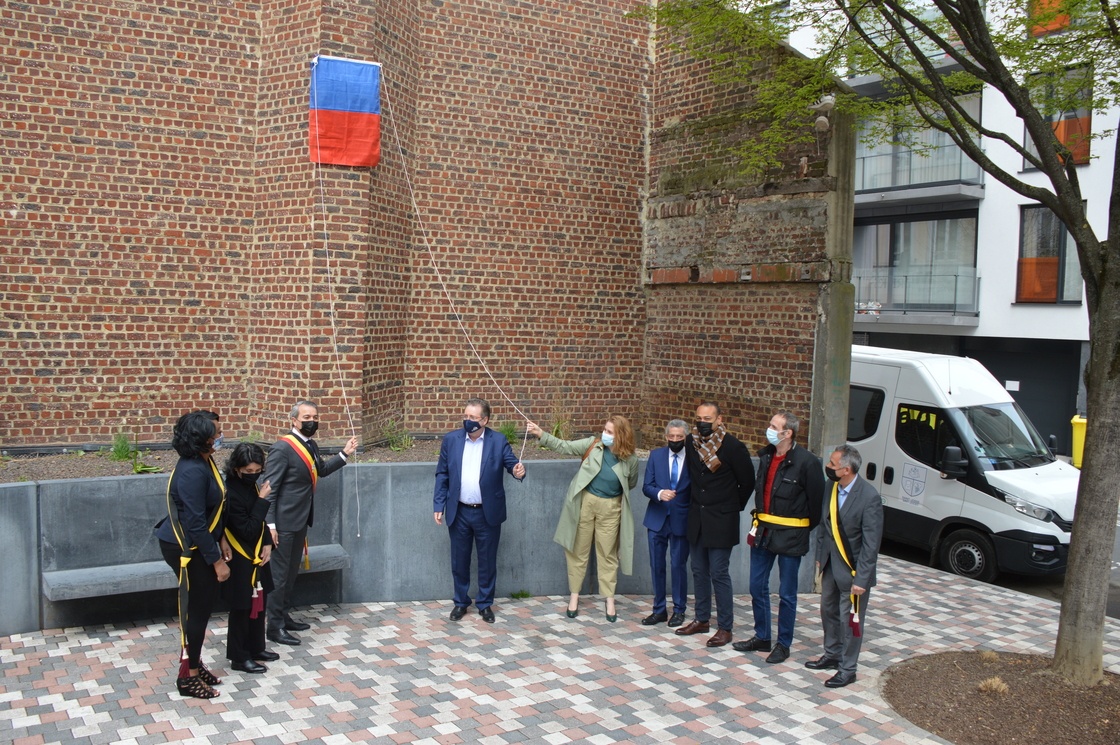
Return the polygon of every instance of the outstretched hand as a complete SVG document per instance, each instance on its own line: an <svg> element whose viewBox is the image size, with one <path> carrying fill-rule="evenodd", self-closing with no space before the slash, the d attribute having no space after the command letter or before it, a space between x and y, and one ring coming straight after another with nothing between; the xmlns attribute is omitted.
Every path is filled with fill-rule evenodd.
<svg viewBox="0 0 1120 745"><path fill-rule="evenodd" d="M542 436L543 432L542 428L537 424L533 422L529 421L527 424L527 431L538 438Z"/></svg>

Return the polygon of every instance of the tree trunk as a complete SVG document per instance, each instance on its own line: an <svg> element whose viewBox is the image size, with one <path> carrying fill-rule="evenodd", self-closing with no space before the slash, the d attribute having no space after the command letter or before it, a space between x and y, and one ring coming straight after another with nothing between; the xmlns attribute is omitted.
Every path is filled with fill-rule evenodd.
<svg viewBox="0 0 1120 745"><path fill-rule="evenodd" d="M1090 358L1086 375L1088 425L1068 565L1065 581L1053 670L1078 685L1091 686L1103 681L1103 641L1111 557L1120 499L1120 469L1117 464L1120 453L1120 388L1120 261L1105 260L1099 285L1098 306L1090 312Z"/></svg>

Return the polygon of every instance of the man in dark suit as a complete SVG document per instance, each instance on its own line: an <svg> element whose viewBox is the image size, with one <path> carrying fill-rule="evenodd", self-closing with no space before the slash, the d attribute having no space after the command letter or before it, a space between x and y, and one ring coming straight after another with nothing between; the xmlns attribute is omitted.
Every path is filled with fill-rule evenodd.
<svg viewBox="0 0 1120 745"><path fill-rule="evenodd" d="M688 534L694 582L695 620L676 630L678 636L709 632L713 586L716 594L718 631L706 642L708 647L721 647L731 642L734 615L733 596L729 567L732 548L740 543L740 515L754 490L755 476L751 459L746 447L724 428L719 406L713 402L704 402L697 408L695 425L686 440L686 457L691 482Z"/></svg>
<svg viewBox="0 0 1120 745"><path fill-rule="evenodd" d="M463 427L443 436L436 472L434 499L434 516L437 526L446 518L451 542L451 559L454 595L450 621L460 621L472 602L469 594L472 547L478 551L478 596L475 603L483 620L491 624L495 620L492 606L495 592L497 553L502 524L507 517L502 470L507 470L520 481L525 475L525 466L519 462L506 438L502 434L486 428L491 412L489 403L479 398L471 398L465 404Z"/></svg>
<svg viewBox="0 0 1120 745"><path fill-rule="evenodd" d="M824 634L824 656L805 664L810 669L837 669L837 673L825 682L826 687L839 688L854 682L858 658L866 625L866 615L871 589L876 584L875 571L883 524L882 500L876 489L857 475L863 461L857 449L845 443L834 451L825 470L831 485L827 491L816 552L817 569L822 572L821 615Z"/></svg>
<svg viewBox="0 0 1120 745"><path fill-rule="evenodd" d="M797 610L798 573L802 557L810 552L810 532L820 521L824 479L820 459L795 443L800 421L793 413L784 411L776 413L771 419L766 434L769 444L760 450L755 493L754 519L748 540L750 544L750 590L754 620L754 636L746 641L734 643L733 648L743 652L766 651L771 653L764 660L770 664L784 662L790 655ZM776 560L779 567L779 591L778 636L772 649L771 624L770 574Z"/></svg>
<svg viewBox="0 0 1120 745"><path fill-rule="evenodd" d="M647 532L654 591L653 610L651 615L641 621L643 625L654 625L668 621L669 628L682 625L687 607L687 583L689 547L687 540L690 483L684 449L688 426L683 420L674 419L665 426L667 446L651 451L647 464L643 492L650 500L645 513L644 522ZM672 589L674 606L672 615L668 616L666 600L666 566L665 559L667 549L670 554Z"/></svg>
<svg viewBox="0 0 1120 745"><path fill-rule="evenodd" d="M324 461L312 436L318 431L319 417L317 405L309 401L298 401L291 410L291 433L280 439L270 448L262 481L271 485L270 504L266 519L273 541L271 564L275 589L267 598L267 638L273 642L290 645L300 645L300 640L289 632L310 628L309 624L296 621L289 616L290 601L304 547L307 530L313 523L313 500L317 481L344 466L359 445L357 437L351 437L340 454Z"/></svg>

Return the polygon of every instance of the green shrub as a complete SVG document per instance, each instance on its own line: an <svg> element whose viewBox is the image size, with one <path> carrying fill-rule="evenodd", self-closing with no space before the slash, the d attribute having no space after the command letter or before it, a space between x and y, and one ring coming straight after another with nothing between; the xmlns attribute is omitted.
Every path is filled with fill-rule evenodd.
<svg viewBox="0 0 1120 745"><path fill-rule="evenodd" d="M132 459L134 450L127 434L122 432L115 435L113 441L108 457L111 461L126 461Z"/></svg>

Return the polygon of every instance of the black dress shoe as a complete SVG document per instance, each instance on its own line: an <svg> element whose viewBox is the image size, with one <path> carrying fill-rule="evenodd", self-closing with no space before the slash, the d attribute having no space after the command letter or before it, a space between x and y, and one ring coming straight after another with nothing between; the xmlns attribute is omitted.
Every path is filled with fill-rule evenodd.
<svg viewBox="0 0 1120 745"><path fill-rule="evenodd" d="M301 644L301 640L288 632L287 630L282 629L277 631L270 631L267 635L267 639L275 643L293 646L297 646Z"/></svg>
<svg viewBox="0 0 1120 745"><path fill-rule="evenodd" d="M847 673L839 672L825 682L825 686L831 688L839 688L844 687L854 682L856 678L855 673Z"/></svg>
<svg viewBox="0 0 1120 745"><path fill-rule="evenodd" d="M260 674L267 671L267 667L251 659L238 662L237 661L231 662L231 668L240 671L251 674Z"/></svg>
<svg viewBox="0 0 1120 745"><path fill-rule="evenodd" d="M784 662L790 655L790 649L781 643L776 643L773 648L773 650L764 661L771 664Z"/></svg>
<svg viewBox="0 0 1120 745"><path fill-rule="evenodd" d="M310 624L296 621L290 618L286 618L284 624L284 629L290 631L303 631L311 628Z"/></svg>
<svg viewBox="0 0 1120 745"><path fill-rule="evenodd" d="M460 606L456 605L450 613L448 618L452 621L460 621L466 614L467 610L467 606Z"/></svg>
<svg viewBox="0 0 1120 745"><path fill-rule="evenodd" d="M839 660L823 656L818 659L807 661L804 666L809 669L815 670L830 669L837 669L839 664Z"/></svg>
<svg viewBox="0 0 1120 745"><path fill-rule="evenodd" d="M663 613L654 613L645 618L641 622L642 625L650 626L665 622L669 619L667 613L661 612Z"/></svg>
<svg viewBox="0 0 1120 745"><path fill-rule="evenodd" d="M490 623L495 623L495 616L493 611L491 607L486 607L479 611L480 616L485 622Z"/></svg>
<svg viewBox="0 0 1120 745"><path fill-rule="evenodd" d="M274 652L265 650L260 652L259 652L252 655L252 659L258 661L275 661L280 659L280 655Z"/></svg>
<svg viewBox="0 0 1120 745"><path fill-rule="evenodd" d="M685 617L683 613L673 613L669 619L667 625L668 627L673 628L680 626L684 621Z"/></svg>
<svg viewBox="0 0 1120 745"><path fill-rule="evenodd" d="M771 649L771 640L763 640L753 636L751 639L741 642L735 642L732 646L737 651L744 652L765 651L769 652Z"/></svg>

